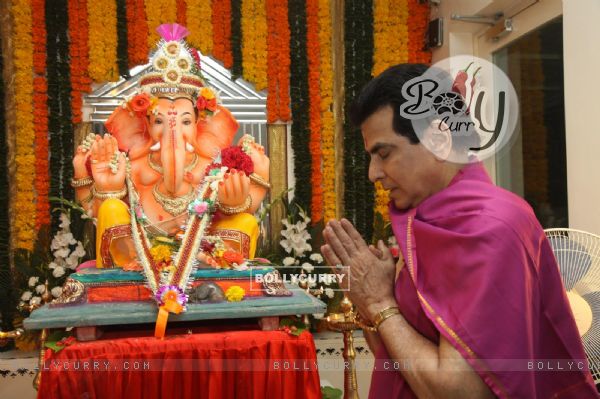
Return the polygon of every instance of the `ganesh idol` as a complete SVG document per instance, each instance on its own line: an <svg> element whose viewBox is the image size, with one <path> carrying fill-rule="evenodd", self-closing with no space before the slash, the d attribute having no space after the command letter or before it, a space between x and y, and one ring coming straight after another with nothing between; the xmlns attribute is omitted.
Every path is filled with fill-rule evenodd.
<svg viewBox="0 0 600 399"><path fill-rule="evenodd" d="M173 254L167 250L172 247L178 258L192 257L204 265L220 267L226 264L219 260L228 251L241 259L253 259L260 230L254 215L269 190L269 160L263 148L246 135L237 143L232 143L239 125L230 112L219 103L218 94L208 84L202 73L199 53L185 42L188 30L176 23L159 26L161 38L151 58L151 69L140 79L138 92L113 111L106 124L109 134L88 136L78 148L74 160L74 176L72 182L78 202L96 218L96 268L119 267L129 270L141 270L144 259L160 260L160 251L167 248L163 261L166 266L172 265Z"/></svg>

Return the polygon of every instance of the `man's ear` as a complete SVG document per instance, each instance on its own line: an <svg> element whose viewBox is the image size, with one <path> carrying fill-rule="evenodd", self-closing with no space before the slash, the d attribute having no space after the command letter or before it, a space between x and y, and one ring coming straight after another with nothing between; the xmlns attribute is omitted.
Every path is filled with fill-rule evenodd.
<svg viewBox="0 0 600 399"><path fill-rule="evenodd" d="M447 160L452 150L452 135L450 129L446 123L440 119L436 119L431 121L424 134L422 144L430 151L434 154L434 156L440 160Z"/></svg>

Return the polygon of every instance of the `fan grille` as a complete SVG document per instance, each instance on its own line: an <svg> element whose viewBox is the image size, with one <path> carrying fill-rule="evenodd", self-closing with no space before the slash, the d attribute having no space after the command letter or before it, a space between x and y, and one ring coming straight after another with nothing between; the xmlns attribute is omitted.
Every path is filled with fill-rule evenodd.
<svg viewBox="0 0 600 399"><path fill-rule="evenodd" d="M596 383L600 383L600 236L590 233L573 229L547 229L545 231L557 261L565 289L582 297L590 307L592 314L592 325L582 336L582 340L589 362L591 373Z"/></svg>

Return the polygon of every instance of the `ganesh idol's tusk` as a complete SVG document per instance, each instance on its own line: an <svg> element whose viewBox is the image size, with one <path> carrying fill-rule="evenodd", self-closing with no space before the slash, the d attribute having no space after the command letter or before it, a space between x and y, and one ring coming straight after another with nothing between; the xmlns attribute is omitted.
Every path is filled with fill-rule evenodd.
<svg viewBox="0 0 600 399"><path fill-rule="evenodd" d="M194 152L194 148L191 144L186 142L186 143L185 147L187 152L193 153Z"/></svg>
<svg viewBox="0 0 600 399"><path fill-rule="evenodd" d="M160 141L157 141L155 144L150 147L150 151L151 151L155 152L160 150L161 146Z"/></svg>

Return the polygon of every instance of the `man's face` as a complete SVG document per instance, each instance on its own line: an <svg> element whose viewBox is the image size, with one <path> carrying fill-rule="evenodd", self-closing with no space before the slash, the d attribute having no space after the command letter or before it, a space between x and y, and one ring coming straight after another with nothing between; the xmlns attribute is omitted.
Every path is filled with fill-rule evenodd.
<svg viewBox="0 0 600 399"><path fill-rule="evenodd" d="M372 114L361 126L366 151L370 154L371 158L369 166L369 179L373 182L380 181L385 189L390 190L390 197L397 208L402 210L415 207L422 201L436 192L440 178L440 164L432 154L420 144L411 144L407 138L396 133L393 129L393 110L391 106L386 106Z"/></svg>

